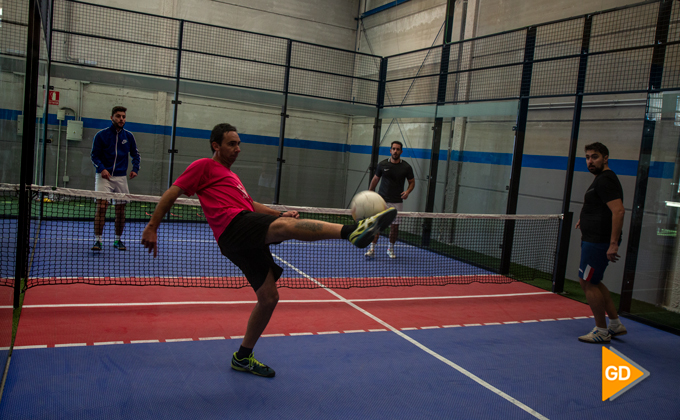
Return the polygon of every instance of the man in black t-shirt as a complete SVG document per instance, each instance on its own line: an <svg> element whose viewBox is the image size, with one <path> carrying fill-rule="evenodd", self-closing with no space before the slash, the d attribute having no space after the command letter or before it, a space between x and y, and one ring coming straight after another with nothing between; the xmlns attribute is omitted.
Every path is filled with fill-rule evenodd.
<svg viewBox="0 0 680 420"><path fill-rule="evenodd" d="M403 200L407 199L409 195L413 190L415 185L415 180L411 166L400 158L403 150L402 142L395 141L391 143L390 153L391 157L380 162L369 187L369 191L375 191L378 182L382 179L378 193L385 201L388 207L393 207L400 213L403 208ZM396 254L394 250L394 245L398 236L399 217L396 218L391 226L389 238L390 244L388 248L387 253L390 258L396 258ZM379 237L378 233L365 256L370 258L374 256L375 246ZM409 182L406 190L403 189L405 180Z"/></svg>
<svg viewBox="0 0 680 420"><path fill-rule="evenodd" d="M586 161L589 171L595 175L595 179L586 192L584 202L576 228L581 230L582 236L579 279L595 319L596 326L590 333L579 337L580 341L594 343L609 343L612 336L624 335L628 332L619 319L614 303L606 286L601 282L606 268L609 262L616 262L620 257L618 253L625 211L623 205L623 191L617 176L608 166L609 151L602 143L596 142L585 147ZM610 323L608 328L605 313L609 315Z"/></svg>

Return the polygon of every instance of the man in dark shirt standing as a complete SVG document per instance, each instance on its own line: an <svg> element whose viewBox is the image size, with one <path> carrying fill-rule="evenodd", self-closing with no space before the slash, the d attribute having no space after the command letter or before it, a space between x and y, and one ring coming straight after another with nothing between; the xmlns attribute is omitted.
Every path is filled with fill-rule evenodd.
<svg viewBox="0 0 680 420"><path fill-rule="evenodd" d="M612 336L624 335L628 332L619 319L614 303L606 286L601 282L606 268L609 262L616 262L620 257L618 253L625 211L623 205L623 193L621 185L616 175L608 166L609 151L603 143L596 142L585 147L586 162L590 172L596 177L586 192L584 202L576 228L582 232L581 258L579 272L580 283L583 289L594 316L596 326L590 333L579 337L580 341L594 343L609 343ZM609 329L606 322L605 311L610 320Z"/></svg>
<svg viewBox="0 0 680 420"><path fill-rule="evenodd" d="M391 157L380 162L369 187L369 191L375 191L378 182L383 178L378 193L385 201L388 207L393 207L400 213L403 209L403 200L407 199L409 195L414 189L415 182L412 168L408 163L400 159L403 149L402 143L398 141L391 142L390 153ZM389 245L387 253L390 258L396 258L396 254L394 250L394 245L398 236L399 217L396 218L390 228ZM379 232L365 255L370 258L374 256L375 246L379 237ZM408 187L404 192L403 188L405 179L408 181Z"/></svg>

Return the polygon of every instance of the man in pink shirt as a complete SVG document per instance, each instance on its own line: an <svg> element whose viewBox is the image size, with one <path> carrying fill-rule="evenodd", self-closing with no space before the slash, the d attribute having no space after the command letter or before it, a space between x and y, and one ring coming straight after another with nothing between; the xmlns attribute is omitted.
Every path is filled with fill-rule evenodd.
<svg viewBox="0 0 680 420"><path fill-rule="evenodd" d="M181 194L198 195L203 211L223 254L241 269L256 293L257 301L249 319L246 332L239 351L234 353L231 363L233 369L273 378L275 371L254 358L253 348L267 325L279 299L276 282L284 270L274 262L268 245L291 239L310 241L329 239L347 239L359 248L365 248L377 233L388 226L395 219L397 211L392 207L355 225L342 225L313 220L299 220L298 211L279 212L264 205L253 201L246 191L237 175L230 170L240 151L240 140L235 127L228 124L219 124L211 131L210 144L213 157L194 161L163 195L143 233L141 243L157 256L157 230L161 220Z"/></svg>

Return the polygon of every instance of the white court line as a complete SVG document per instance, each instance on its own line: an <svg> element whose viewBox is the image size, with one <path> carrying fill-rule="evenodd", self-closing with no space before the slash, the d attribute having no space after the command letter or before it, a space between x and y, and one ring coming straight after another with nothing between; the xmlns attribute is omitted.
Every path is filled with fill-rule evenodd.
<svg viewBox="0 0 680 420"><path fill-rule="evenodd" d="M23 305L23 308L64 308L87 307L112 307L135 306L159 306L182 305L227 305L250 304L255 304L258 302L254 300L252 301L193 301L171 302L135 302L113 303L91 303L69 304L47 304ZM495 294L485 295L445 296L417 297L389 298L359 299L347 299L348 302L373 302L433 300L450 299L465 299L484 298L507 297L537 295L554 294L551 292L532 292L528 293ZM279 303L344 303L344 301L335 299L316 299L312 300L280 300ZM0 306L0 309L9 309L13 306Z"/></svg>
<svg viewBox="0 0 680 420"><path fill-rule="evenodd" d="M71 343L67 344L55 344L55 348L58 347L72 347L87 346L87 344L85 343Z"/></svg>
<svg viewBox="0 0 680 420"><path fill-rule="evenodd" d="M311 281L319 285L325 290L352 307L385 327L404 339L466 376L497 395L505 399L516 406L537 418L548 420L547 418L523 403L500 390L468 371L437 353L381 319L348 300L336 292L326 287L315 279L309 276L296 268L286 261L274 255L278 259L291 268Z"/></svg>

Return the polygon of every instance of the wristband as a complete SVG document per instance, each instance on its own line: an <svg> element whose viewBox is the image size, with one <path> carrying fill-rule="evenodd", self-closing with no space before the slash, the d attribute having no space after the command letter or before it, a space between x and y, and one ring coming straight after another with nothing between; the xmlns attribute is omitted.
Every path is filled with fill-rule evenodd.
<svg viewBox="0 0 680 420"><path fill-rule="evenodd" d="M279 217L283 217L284 212L280 212L279 215Z"/></svg>

